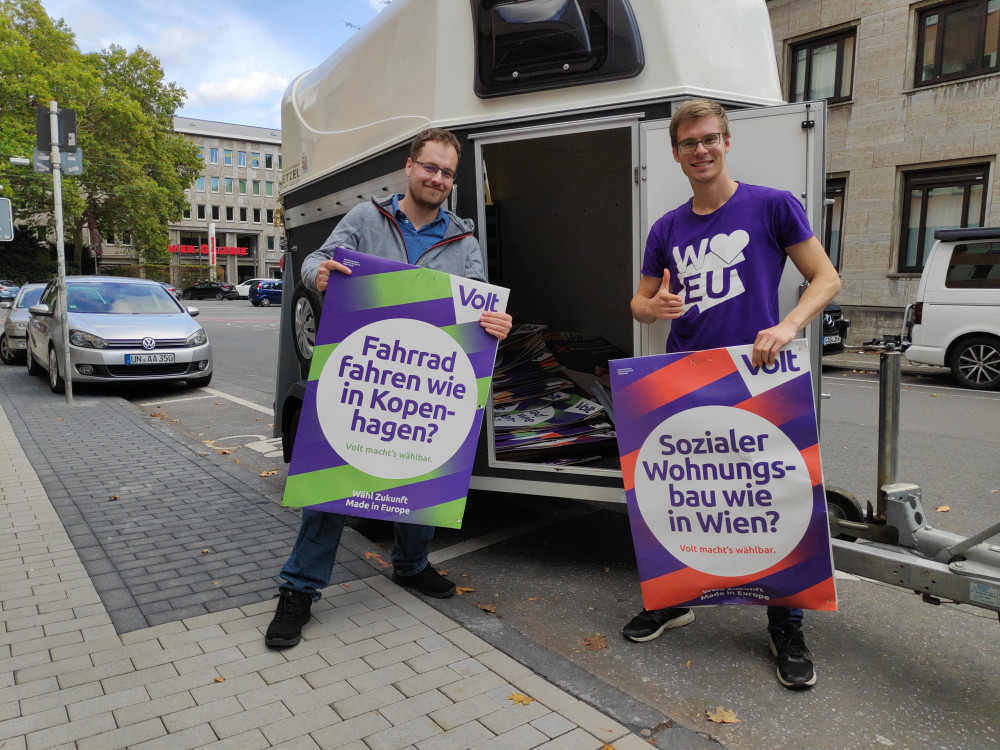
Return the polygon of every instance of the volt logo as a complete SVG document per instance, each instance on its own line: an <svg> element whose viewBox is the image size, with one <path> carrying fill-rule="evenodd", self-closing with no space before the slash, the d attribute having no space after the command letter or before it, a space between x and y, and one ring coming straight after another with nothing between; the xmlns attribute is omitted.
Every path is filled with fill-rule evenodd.
<svg viewBox="0 0 1000 750"><path fill-rule="evenodd" d="M477 310L488 312L493 312L497 311L497 305L500 297L494 292L489 292L485 295L474 287L467 290L464 285L460 284L459 288L460 304L464 307L471 307Z"/></svg>
<svg viewBox="0 0 1000 750"><path fill-rule="evenodd" d="M787 349L779 351L776 361L771 365L763 364L758 367L753 366L751 357L744 355L740 355L746 368L752 375L757 375L762 371L767 374L772 374L780 372L786 373L797 372L801 372L802 368L797 363L797 352Z"/></svg>

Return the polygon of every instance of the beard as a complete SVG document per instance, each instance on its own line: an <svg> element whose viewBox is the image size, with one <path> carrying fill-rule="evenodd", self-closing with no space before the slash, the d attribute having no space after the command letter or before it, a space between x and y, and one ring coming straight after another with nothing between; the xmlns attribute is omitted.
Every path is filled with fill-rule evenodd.
<svg viewBox="0 0 1000 750"><path fill-rule="evenodd" d="M415 190L411 191L410 196L411 200L417 205L425 209L432 210L440 208L446 201L451 191L449 190L436 190L421 186L421 190Z"/></svg>

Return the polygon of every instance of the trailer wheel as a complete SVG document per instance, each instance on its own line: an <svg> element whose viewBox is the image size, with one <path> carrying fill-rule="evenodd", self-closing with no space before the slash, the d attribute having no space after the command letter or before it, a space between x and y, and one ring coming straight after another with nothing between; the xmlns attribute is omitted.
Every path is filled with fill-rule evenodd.
<svg viewBox="0 0 1000 750"><path fill-rule="evenodd" d="M304 376L308 373L314 349L322 305L319 295L307 288L303 283L299 282L294 288L292 302L292 315L294 347Z"/></svg>
<svg viewBox="0 0 1000 750"><path fill-rule="evenodd" d="M825 494L828 517L834 517L840 520L859 522L864 522L864 513L858 500L850 493L839 488L827 485L825 489ZM856 537L843 533L834 536L833 538L848 541L855 541Z"/></svg>

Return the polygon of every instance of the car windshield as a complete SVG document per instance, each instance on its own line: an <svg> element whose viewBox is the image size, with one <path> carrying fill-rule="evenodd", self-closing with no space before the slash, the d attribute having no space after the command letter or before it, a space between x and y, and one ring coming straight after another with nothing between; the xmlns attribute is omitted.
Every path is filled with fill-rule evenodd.
<svg viewBox="0 0 1000 750"><path fill-rule="evenodd" d="M178 305L172 296L159 284L139 284L116 282L108 282L67 285L67 312L76 313L116 314L175 314L179 312Z"/></svg>
<svg viewBox="0 0 1000 750"><path fill-rule="evenodd" d="M37 304L45 287L41 286L34 289L25 290L20 299L17 306L19 308L26 308L31 306Z"/></svg>

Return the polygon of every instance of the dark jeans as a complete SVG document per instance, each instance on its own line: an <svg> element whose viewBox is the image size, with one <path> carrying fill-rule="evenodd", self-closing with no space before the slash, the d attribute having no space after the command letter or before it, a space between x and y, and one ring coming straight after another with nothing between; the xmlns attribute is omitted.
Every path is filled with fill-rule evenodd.
<svg viewBox="0 0 1000 750"><path fill-rule="evenodd" d="M329 584L346 517L339 514L303 509L298 534L289 557L279 574L284 581L279 588L310 594L315 602L321 598L320 590ZM434 535L434 526L395 523L394 528L395 543L391 555L391 560L395 573L401 576L409 576L417 574L427 566L429 544Z"/></svg>
<svg viewBox="0 0 1000 750"><path fill-rule="evenodd" d="M771 606L767 607L768 627L768 632L778 632L782 630L782 626L789 623L801 627L804 615L803 610L798 608L793 608Z"/></svg>

